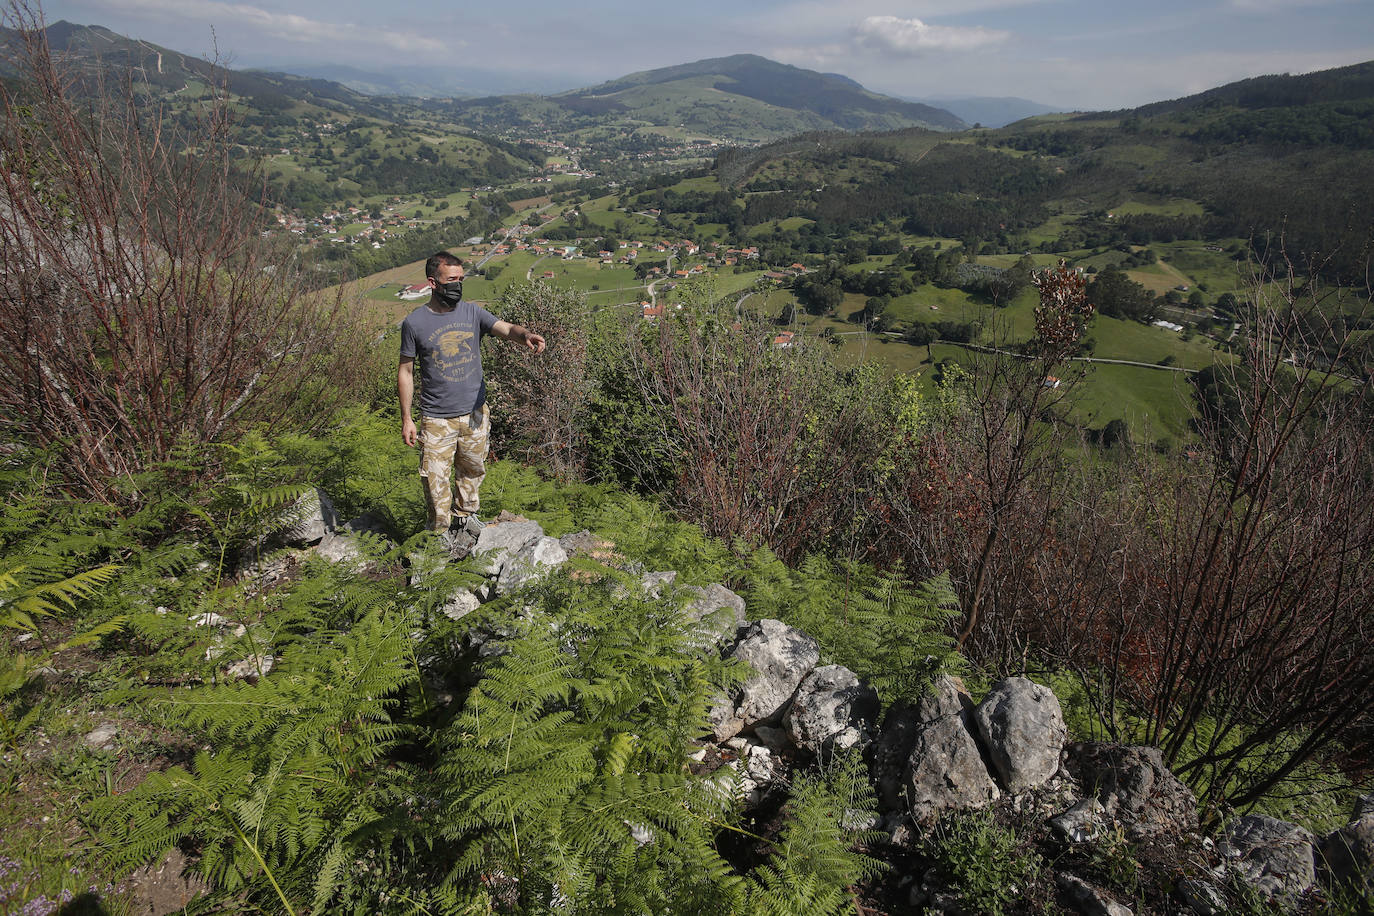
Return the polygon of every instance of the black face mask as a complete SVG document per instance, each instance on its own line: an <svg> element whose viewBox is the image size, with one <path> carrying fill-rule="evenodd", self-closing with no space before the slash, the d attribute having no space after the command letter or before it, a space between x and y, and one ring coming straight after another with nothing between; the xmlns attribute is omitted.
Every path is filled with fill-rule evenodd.
<svg viewBox="0 0 1374 916"><path fill-rule="evenodd" d="M438 283L436 287L436 293L439 300L445 305L451 307L456 306L462 299L462 290L463 284L462 279L448 283Z"/></svg>

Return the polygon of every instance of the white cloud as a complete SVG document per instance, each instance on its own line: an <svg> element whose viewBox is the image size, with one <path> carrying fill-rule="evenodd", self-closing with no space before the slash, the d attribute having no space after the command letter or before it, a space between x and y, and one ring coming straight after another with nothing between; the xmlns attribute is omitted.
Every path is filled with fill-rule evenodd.
<svg viewBox="0 0 1374 916"><path fill-rule="evenodd" d="M428 52L440 52L454 45L424 35L335 21L318 20L295 14L278 12L252 5L221 0L116 0L103 5L136 14L154 14L222 26L245 26L269 38L309 44L325 43L378 44L397 50Z"/></svg>
<svg viewBox="0 0 1374 916"><path fill-rule="evenodd" d="M930 25L919 19L905 19L893 16L869 16L853 29L855 40L862 46L901 56L915 56L931 51L966 51L1002 43L1010 37L1010 32L979 27L954 27Z"/></svg>

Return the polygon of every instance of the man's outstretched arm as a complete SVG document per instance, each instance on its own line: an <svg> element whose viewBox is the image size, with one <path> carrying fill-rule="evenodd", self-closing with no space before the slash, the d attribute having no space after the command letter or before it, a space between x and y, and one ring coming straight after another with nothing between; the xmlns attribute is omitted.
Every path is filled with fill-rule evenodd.
<svg viewBox="0 0 1374 916"><path fill-rule="evenodd" d="M542 336L532 332L522 326L516 325L503 320L499 320L492 326L491 333L499 338L521 344L536 354L543 352L546 346L545 340Z"/></svg>
<svg viewBox="0 0 1374 916"><path fill-rule="evenodd" d="M413 374L414 358L400 358L397 381L397 388L402 420L402 432L403 440L407 446L415 446L418 440L418 435L416 427L411 415L411 408L414 391L414 378Z"/></svg>

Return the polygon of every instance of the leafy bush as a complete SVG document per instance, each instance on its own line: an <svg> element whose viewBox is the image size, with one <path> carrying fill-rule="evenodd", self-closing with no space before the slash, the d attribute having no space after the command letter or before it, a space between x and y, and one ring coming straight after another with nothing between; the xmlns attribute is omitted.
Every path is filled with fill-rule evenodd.
<svg viewBox="0 0 1374 916"><path fill-rule="evenodd" d="M1011 827L1000 825L992 811L985 809L972 809L947 816L939 825L927 844L928 851L936 861L944 879L944 885L956 893L961 905L969 911L996 916L1003 916L1016 904L1030 897L1035 887L1043 878L1044 862Z"/></svg>

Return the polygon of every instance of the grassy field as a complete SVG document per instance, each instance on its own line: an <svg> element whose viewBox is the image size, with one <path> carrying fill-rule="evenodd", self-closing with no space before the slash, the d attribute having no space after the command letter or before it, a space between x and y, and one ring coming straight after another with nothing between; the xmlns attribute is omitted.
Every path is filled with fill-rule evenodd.
<svg viewBox="0 0 1374 916"><path fill-rule="evenodd" d="M1168 357L1173 357L1175 365L1187 368L1201 368L1211 364L1218 356L1211 341L1203 337L1194 337L1189 340L1183 340L1180 332L1100 315L1093 318L1088 334L1096 343L1092 356L1097 358L1129 360L1156 364Z"/></svg>
<svg viewBox="0 0 1374 916"><path fill-rule="evenodd" d="M1098 429L1117 418L1125 420L1136 442L1150 443L1165 439L1175 443L1190 436L1188 424L1193 414L1189 377L1186 373L1157 370L1128 366L1095 364L1090 368L1081 388L1073 415L1083 426Z"/></svg>

